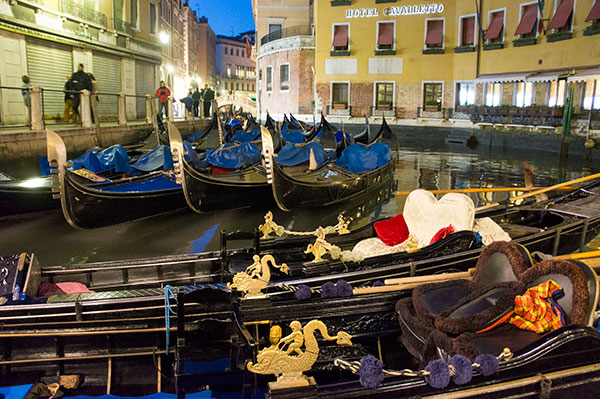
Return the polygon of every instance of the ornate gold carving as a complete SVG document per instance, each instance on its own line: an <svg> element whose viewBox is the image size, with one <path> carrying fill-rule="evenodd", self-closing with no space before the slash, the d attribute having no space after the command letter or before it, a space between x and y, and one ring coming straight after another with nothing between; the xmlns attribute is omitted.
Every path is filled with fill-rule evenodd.
<svg viewBox="0 0 600 399"><path fill-rule="evenodd" d="M316 230L307 232L297 232L285 229L284 227L279 225L273 221L273 214L269 210L263 219L266 221L257 228L263 233L262 239L271 239L271 233L274 233L278 236L282 236L283 234L304 236L311 235L317 235L319 229L324 229L325 235L337 233L340 235L351 233L348 227L352 219L345 220L341 213L337 218L338 222L335 226L320 227Z"/></svg>
<svg viewBox="0 0 600 399"><path fill-rule="evenodd" d="M308 248L303 252L307 254L311 253L314 257L313 262L319 262L323 261L322 256L329 253L333 259L338 259L342 250L338 247L329 243L325 239L326 231L323 227L318 227L316 231L316 235L317 237L314 244L308 244Z"/></svg>
<svg viewBox="0 0 600 399"><path fill-rule="evenodd" d="M336 340L338 345L352 345L351 335L341 331L334 336L328 334L326 325L321 320L312 320L303 327L299 321L294 321L290 323L292 331L289 335L274 343L270 347L262 349L258 354L256 364L249 362L246 367L251 372L259 374L272 374L277 376L277 381L269 384L270 389L276 389L307 386L315 382L302 373L310 370L318 358L319 348L314 332L319 331L324 339L331 341Z"/></svg>
<svg viewBox="0 0 600 399"><path fill-rule="evenodd" d="M245 292L245 298L254 297L259 297L263 296L262 290L267 286L270 281L271 276L269 264L287 274L289 269L285 262L281 265L277 265L273 256L271 255L266 255L262 258L258 255L253 256L254 263L247 267L246 271L236 273L233 278L233 283L228 283L227 286L230 289L235 288L240 291Z"/></svg>
<svg viewBox="0 0 600 399"><path fill-rule="evenodd" d="M277 234L278 236L282 236L285 231L284 227L276 224L273 220L273 215L271 211L268 211L264 218L265 221L264 224L259 225L258 229L263 233L262 239L269 239L271 238L270 234L273 233Z"/></svg>

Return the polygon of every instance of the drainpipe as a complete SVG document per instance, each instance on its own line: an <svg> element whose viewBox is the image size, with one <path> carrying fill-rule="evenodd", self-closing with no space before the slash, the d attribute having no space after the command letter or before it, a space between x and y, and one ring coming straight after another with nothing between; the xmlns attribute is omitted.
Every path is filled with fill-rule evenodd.
<svg viewBox="0 0 600 399"><path fill-rule="evenodd" d="M477 50L476 61L476 77L478 77L480 73L480 69L481 49L483 36L484 32L482 28L481 21L482 0L475 0L476 2L479 1L479 3L477 11L477 19L479 30L479 32L477 46L476 52Z"/></svg>

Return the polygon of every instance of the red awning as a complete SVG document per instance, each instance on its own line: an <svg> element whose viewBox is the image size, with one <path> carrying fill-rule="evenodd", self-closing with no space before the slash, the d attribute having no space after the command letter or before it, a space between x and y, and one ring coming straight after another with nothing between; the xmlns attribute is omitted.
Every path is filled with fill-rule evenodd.
<svg viewBox="0 0 600 399"><path fill-rule="evenodd" d="M558 7L554 16L547 29L559 29L565 26L566 23L573 10L573 0L562 0Z"/></svg>
<svg viewBox="0 0 600 399"><path fill-rule="evenodd" d="M443 20L430 20L427 24L427 34L425 44L430 45L437 45L442 44L443 40Z"/></svg>
<svg viewBox="0 0 600 399"><path fill-rule="evenodd" d="M348 44L348 25L335 25L334 30L333 47L346 47Z"/></svg>
<svg viewBox="0 0 600 399"><path fill-rule="evenodd" d="M589 21L600 20L600 0L596 0L590 12L585 21L587 22Z"/></svg>
<svg viewBox="0 0 600 399"><path fill-rule="evenodd" d="M475 23L475 17L469 17L463 19L462 35L462 41L461 45L466 45L475 43L474 35Z"/></svg>
<svg viewBox="0 0 600 399"><path fill-rule="evenodd" d="M499 11L491 15L492 19L485 34L485 39L487 40L491 39L495 39L499 36L504 24L504 11Z"/></svg>
<svg viewBox="0 0 600 399"><path fill-rule="evenodd" d="M523 35L528 34L532 32L536 23L538 15L538 4L533 4L525 7L523 11L523 15L515 33L515 35Z"/></svg>
<svg viewBox="0 0 600 399"><path fill-rule="evenodd" d="M387 45L388 46L393 45L394 31L394 23L379 23L379 34L377 44L383 46Z"/></svg>

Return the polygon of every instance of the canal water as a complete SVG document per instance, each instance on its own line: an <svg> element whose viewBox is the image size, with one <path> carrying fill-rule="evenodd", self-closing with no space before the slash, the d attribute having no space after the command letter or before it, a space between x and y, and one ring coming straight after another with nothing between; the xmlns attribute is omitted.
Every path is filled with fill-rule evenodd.
<svg viewBox="0 0 600 399"><path fill-rule="evenodd" d="M213 250L219 248L219 231L252 231L261 223L266 212L272 209L275 222L291 230L302 231L312 230L316 227L335 224L339 212L352 219L351 228L359 227L377 218L395 215L402 211L406 196L380 193L365 204L352 204L336 209L319 209L295 212L283 212L270 203L260 208L227 210L203 214L198 214L185 210L138 221L92 230L75 230L68 225L59 211L24 219L0 221L0 255L25 252L34 252L43 265L68 265L99 261L168 255ZM485 148L468 149L463 145L424 144L415 148L394 145L396 190L468 188L523 185L522 163L526 161L535 167L534 182L535 186L544 186L590 174L600 172L600 165L587 165L583 158L573 157L560 160L558 154L529 149L520 151ZM17 177L28 177L36 174L36 161L18 161L0 167ZM503 200L508 194L472 194L476 206L495 200Z"/></svg>

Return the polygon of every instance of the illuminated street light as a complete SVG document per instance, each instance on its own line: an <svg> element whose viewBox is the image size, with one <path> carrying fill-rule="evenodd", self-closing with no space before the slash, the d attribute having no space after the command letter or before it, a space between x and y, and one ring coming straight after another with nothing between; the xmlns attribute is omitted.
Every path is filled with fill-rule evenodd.
<svg viewBox="0 0 600 399"><path fill-rule="evenodd" d="M169 34L167 32L163 31L162 30L159 34L159 38L162 44L166 44L169 40Z"/></svg>
<svg viewBox="0 0 600 399"><path fill-rule="evenodd" d="M173 73L174 72L174 68L172 64L168 64L167 63L166 68L169 73Z"/></svg>

